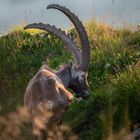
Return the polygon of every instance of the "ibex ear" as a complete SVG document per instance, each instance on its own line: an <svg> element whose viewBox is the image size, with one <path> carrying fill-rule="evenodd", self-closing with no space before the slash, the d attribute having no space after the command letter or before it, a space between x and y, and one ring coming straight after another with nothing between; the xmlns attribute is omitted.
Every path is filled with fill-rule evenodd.
<svg viewBox="0 0 140 140"><path fill-rule="evenodd" d="M68 64L70 67L76 69L74 70L79 70L80 66L73 64L73 62L74 61L70 60L69 59Z"/></svg>

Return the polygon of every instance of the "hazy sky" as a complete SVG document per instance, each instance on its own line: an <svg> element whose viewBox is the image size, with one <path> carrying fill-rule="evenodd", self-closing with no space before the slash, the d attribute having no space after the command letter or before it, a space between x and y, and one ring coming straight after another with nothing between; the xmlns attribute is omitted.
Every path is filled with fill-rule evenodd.
<svg viewBox="0 0 140 140"><path fill-rule="evenodd" d="M126 22L129 24L136 24L140 23L140 0L112 0L115 1L109 0L0 0L0 32L11 28L20 24L26 24L36 22L41 22L53 24L65 28L71 25L68 19L61 13L56 10L46 10L47 5L53 3L57 3L63 5L64 5L69 8L75 13L77 14L82 21L88 20L96 17L96 19L100 20L100 21L109 23L114 25L118 25L122 24Z"/></svg>

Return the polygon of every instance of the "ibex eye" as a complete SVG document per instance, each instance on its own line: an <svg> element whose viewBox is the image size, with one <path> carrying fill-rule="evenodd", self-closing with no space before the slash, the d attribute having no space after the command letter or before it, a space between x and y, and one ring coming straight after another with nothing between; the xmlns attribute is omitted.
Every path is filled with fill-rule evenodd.
<svg viewBox="0 0 140 140"><path fill-rule="evenodd" d="M87 75L83 72L81 75L82 78L85 78L86 76Z"/></svg>

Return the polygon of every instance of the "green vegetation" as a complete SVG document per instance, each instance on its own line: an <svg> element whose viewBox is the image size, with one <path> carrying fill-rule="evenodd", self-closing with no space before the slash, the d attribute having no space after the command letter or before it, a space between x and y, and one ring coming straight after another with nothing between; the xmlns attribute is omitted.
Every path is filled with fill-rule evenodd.
<svg viewBox="0 0 140 140"><path fill-rule="evenodd" d="M79 101L75 100L66 114L64 120L71 128L74 133L78 135L80 140L105 140L110 139L115 140L123 140L126 135L130 132L130 127L140 124L140 52L140 31L135 31L133 32L129 29L116 30L105 25L94 22L89 22L86 26L90 41L91 47L91 62L89 68L89 82L91 97L87 100ZM28 82L38 70L42 64L47 64L52 68L57 69L60 64L62 65L72 58L71 54L63 47L63 43L55 37L47 33L41 32L33 34L26 31L21 30L19 31L15 31L7 35L0 38L0 116L5 116L8 112L15 111L17 107L22 106L24 93ZM31 133L30 126L24 125L22 134L25 140L31 140L30 131ZM73 29L69 31L73 36L77 35ZM79 42L79 38L77 37L77 42ZM2 129L0 125L0 130Z"/></svg>

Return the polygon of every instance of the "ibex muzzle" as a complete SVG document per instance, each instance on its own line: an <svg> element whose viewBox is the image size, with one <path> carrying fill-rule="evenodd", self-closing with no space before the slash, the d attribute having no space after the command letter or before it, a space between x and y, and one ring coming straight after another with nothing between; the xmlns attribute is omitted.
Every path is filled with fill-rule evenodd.
<svg viewBox="0 0 140 140"><path fill-rule="evenodd" d="M62 12L71 20L75 27L78 33L80 38L82 51L80 51L78 46L75 43L72 38L71 38L59 29L55 27L48 24L38 23L31 24L25 27L24 29L28 29L33 28L44 30L49 32L61 39L66 47L70 50L76 61L76 63L75 64L69 63L65 65L60 69L56 72L54 72L49 68L46 66L42 66L38 73L33 77L29 83L25 94L25 98L24 100L25 104L31 111L37 107L39 105L43 106L45 104L50 103L51 108L52 106L53 115L49 123L45 123L47 128L51 126L47 126L48 125L52 124L61 119L68 107L73 98L73 95L66 89L68 88L72 89L76 95L76 97L81 97L86 100L89 96L87 80L87 73L90 60L90 47L88 37L84 27L81 21L68 9L59 5L53 4L52 4L47 7L47 9L56 9Z"/></svg>

